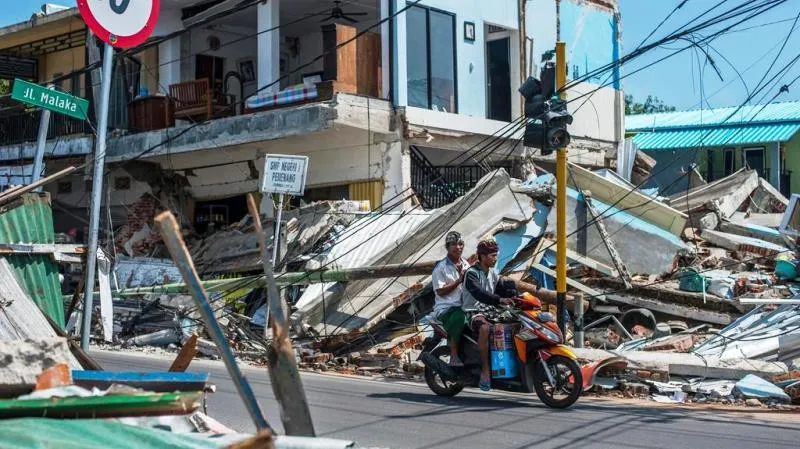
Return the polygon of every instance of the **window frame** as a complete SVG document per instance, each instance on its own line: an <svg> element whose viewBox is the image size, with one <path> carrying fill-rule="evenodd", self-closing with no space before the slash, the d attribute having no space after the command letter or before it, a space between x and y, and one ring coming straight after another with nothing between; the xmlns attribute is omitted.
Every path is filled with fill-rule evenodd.
<svg viewBox="0 0 800 449"><path fill-rule="evenodd" d="M457 14L437 8L419 4L406 3L410 8L418 8L425 11L426 52L427 52L426 68L427 84L427 109L432 111L433 101L432 70L431 43L431 12L439 13L448 16L452 19L453 68L453 82L454 110L449 113L459 114L458 70L458 35L456 15ZM410 54L407 47L406 52L406 65L408 65L408 58ZM408 76L405 77L406 91L408 91ZM406 24L406 33L408 33L408 27ZM408 38L406 35L406 43Z"/></svg>

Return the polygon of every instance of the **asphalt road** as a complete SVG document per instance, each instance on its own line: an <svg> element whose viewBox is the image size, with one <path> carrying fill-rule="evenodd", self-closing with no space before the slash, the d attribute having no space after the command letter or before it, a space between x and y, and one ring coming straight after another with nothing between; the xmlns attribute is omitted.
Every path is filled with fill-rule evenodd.
<svg viewBox="0 0 800 449"><path fill-rule="evenodd" d="M760 449L797 447L800 436L800 420L796 415L780 421L711 412L660 407L647 403L615 402L582 398L572 409L561 411L548 409L533 396L512 395L500 392L463 392L455 398L438 398L423 385L405 382L374 381L328 375L304 374L303 380L318 436L354 440L359 446L388 447L395 449L453 448L465 449L544 448L573 448L580 447L603 448L755 448ZM189 370L209 372L218 390L209 400L209 415L237 431L252 432L254 428L222 362L194 361ZM92 352L93 357L107 370L130 371L167 370L171 360L128 353ZM271 425L282 432L277 407L265 369L242 366Z"/></svg>

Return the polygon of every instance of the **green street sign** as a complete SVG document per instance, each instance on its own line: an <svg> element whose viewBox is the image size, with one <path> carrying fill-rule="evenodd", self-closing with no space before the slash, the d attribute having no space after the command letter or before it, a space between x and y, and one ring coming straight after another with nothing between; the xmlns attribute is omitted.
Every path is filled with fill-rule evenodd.
<svg viewBox="0 0 800 449"><path fill-rule="evenodd" d="M89 102L85 99L54 90L49 89L43 86L25 81L20 79L15 79L12 92L11 98L31 105L40 107L79 119L85 119L88 111Z"/></svg>

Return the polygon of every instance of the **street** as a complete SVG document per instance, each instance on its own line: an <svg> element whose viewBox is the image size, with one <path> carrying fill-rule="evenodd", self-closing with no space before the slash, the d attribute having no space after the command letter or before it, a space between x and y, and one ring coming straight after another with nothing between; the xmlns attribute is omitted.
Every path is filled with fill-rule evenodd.
<svg viewBox="0 0 800 449"><path fill-rule="evenodd" d="M435 397L424 385L407 382L388 382L304 373L303 380L318 436L355 440L360 446L390 447L394 449L455 448L467 449L500 448L569 448L580 447L603 448L782 448L795 447L800 439L800 421L791 417L778 421L759 420L739 415L724 415L719 412L690 411L656 406L651 403L610 402L598 399L582 398L571 410L561 411L548 409L533 397L496 393L464 392L452 399ZM209 398L209 415L237 431L252 432L254 428L222 362L194 360L189 370L209 372L218 391ZM91 355L107 370L123 371L128 370L142 371L167 370L171 359L137 354L93 351ZM265 369L241 365L271 425L282 432L278 411Z"/></svg>

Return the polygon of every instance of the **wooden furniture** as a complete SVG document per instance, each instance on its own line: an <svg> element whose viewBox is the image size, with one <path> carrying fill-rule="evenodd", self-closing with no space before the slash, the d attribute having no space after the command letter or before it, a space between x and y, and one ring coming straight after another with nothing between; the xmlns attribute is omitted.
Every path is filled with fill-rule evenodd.
<svg viewBox="0 0 800 449"><path fill-rule="evenodd" d="M323 60L323 81L331 81L335 92L343 92L377 97L381 97L382 78L381 73L381 38L379 34L373 33L367 33L361 36L355 42L344 44L357 36L357 31L354 27L340 24L330 24L322 27L323 33L323 51L327 53Z"/></svg>
<svg viewBox="0 0 800 449"><path fill-rule="evenodd" d="M133 131L149 131L174 127L175 123L172 105L171 97L159 96L147 96L137 98L128 103L129 128Z"/></svg>
<svg viewBox="0 0 800 449"><path fill-rule="evenodd" d="M211 89L208 78L201 79L170 85L169 90L174 103L174 116L178 118L192 120L197 118L206 120L211 118L235 115L236 96L229 94L225 94Z"/></svg>

